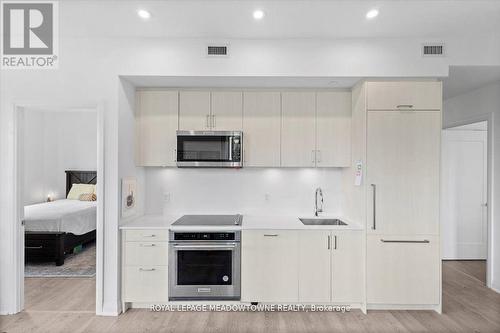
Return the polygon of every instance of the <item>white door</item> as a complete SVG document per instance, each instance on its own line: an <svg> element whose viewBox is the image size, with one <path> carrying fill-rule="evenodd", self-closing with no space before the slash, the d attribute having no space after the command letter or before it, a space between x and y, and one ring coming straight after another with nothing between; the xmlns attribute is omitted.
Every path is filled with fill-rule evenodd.
<svg viewBox="0 0 500 333"><path fill-rule="evenodd" d="M322 303L330 301L331 279L331 250L332 244L330 231L326 230L307 230L300 231L299 240L299 302L311 302Z"/></svg>
<svg viewBox="0 0 500 333"><path fill-rule="evenodd" d="M211 92L211 126L214 130L233 131L241 131L242 129L243 108L242 93L241 91L220 91L220 92Z"/></svg>
<svg viewBox="0 0 500 333"><path fill-rule="evenodd" d="M360 231L332 231L331 242L332 254L331 258L332 260L331 301L337 303L355 303L362 302L364 294L364 283L364 277L363 239L364 233Z"/></svg>
<svg viewBox="0 0 500 333"><path fill-rule="evenodd" d="M443 259L487 259L487 211L486 207L487 197L487 131L453 130L444 130L443 135L442 158L442 251Z"/></svg>
<svg viewBox="0 0 500 333"><path fill-rule="evenodd" d="M367 204L369 233L401 235L438 234L439 230L439 192L441 121L441 113L437 111L368 111L367 148L367 184L373 184L368 192L369 196Z"/></svg>
<svg viewBox="0 0 500 333"><path fill-rule="evenodd" d="M241 269L241 293L242 301L247 302L298 302L298 232L290 230L244 230L242 234L242 239L241 243L242 249L241 258L242 262Z"/></svg>
<svg viewBox="0 0 500 333"><path fill-rule="evenodd" d="M245 166L254 167L280 167L280 146L281 124L281 96L279 92L244 92L244 108L243 112L244 152L243 154Z"/></svg>
<svg viewBox="0 0 500 333"><path fill-rule="evenodd" d="M351 100L351 92L317 92L316 121L316 159L317 167L348 167L351 163Z"/></svg>
<svg viewBox="0 0 500 333"><path fill-rule="evenodd" d="M181 91L179 94L179 130L203 130L210 129L211 127L212 120L210 116L210 91Z"/></svg>
<svg viewBox="0 0 500 333"><path fill-rule="evenodd" d="M282 129L281 152L281 163L283 167L314 167L316 158L315 137L315 116L316 112L315 99L315 92L282 92Z"/></svg>

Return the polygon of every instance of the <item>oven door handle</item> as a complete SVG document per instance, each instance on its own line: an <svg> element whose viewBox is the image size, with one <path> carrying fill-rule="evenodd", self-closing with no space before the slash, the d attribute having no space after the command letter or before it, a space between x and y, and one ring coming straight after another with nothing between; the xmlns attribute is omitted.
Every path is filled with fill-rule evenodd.
<svg viewBox="0 0 500 333"><path fill-rule="evenodd" d="M211 244L201 245L203 244L188 245L174 244L173 247L177 249L227 249L232 249L236 248L237 245L235 243L232 243L228 244L222 244L214 245L216 244Z"/></svg>

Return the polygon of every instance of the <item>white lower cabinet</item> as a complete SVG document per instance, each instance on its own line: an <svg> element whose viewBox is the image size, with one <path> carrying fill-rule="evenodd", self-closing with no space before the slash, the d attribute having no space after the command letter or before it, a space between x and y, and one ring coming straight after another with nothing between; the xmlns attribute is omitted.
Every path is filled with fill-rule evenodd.
<svg viewBox="0 0 500 333"><path fill-rule="evenodd" d="M168 302L168 271L167 266L125 266L124 271L124 302Z"/></svg>
<svg viewBox="0 0 500 333"><path fill-rule="evenodd" d="M299 301L304 302L321 303L330 302L331 290L331 231L310 231L300 231L299 244Z"/></svg>
<svg viewBox="0 0 500 333"><path fill-rule="evenodd" d="M382 235L368 235L367 246L367 300L368 304L421 305L437 305L440 301L440 269L439 246L439 236L413 235L406 236Z"/></svg>
<svg viewBox="0 0 500 333"><path fill-rule="evenodd" d="M298 232L290 230L242 230L242 243L241 286L242 301L247 302L298 302Z"/></svg>
<svg viewBox="0 0 500 333"><path fill-rule="evenodd" d="M362 302L363 294L363 233L359 231L301 231L299 245L299 302L324 303L328 302L352 304Z"/></svg>
<svg viewBox="0 0 500 333"><path fill-rule="evenodd" d="M242 234L242 302L266 302L341 303L350 304L363 302L363 233L359 231L299 230L244 230Z"/></svg>
<svg viewBox="0 0 500 333"><path fill-rule="evenodd" d="M364 276L363 239L364 233L360 231L332 231L332 288L332 302L339 303L359 303L363 302L364 296Z"/></svg>
<svg viewBox="0 0 500 333"><path fill-rule="evenodd" d="M164 230L124 230L122 236L122 302L151 303L163 303L168 302L168 231Z"/></svg>

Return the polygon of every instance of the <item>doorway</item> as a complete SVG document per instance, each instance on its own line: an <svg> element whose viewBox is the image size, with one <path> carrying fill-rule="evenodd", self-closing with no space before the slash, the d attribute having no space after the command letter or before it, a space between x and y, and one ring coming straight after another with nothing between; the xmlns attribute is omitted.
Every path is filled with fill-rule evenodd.
<svg viewBox="0 0 500 333"><path fill-rule="evenodd" d="M443 260L456 261L448 264L486 284L487 278L488 236L488 121L482 121L470 124L444 129L442 135L442 192L441 207L442 256Z"/></svg>
<svg viewBox="0 0 500 333"><path fill-rule="evenodd" d="M16 148L17 194L17 210L21 227L19 234L19 242L20 282L20 308L26 311L54 311L99 312L102 307L100 285L102 274L100 267L102 253L101 234L103 219L103 146L102 114L99 106L89 108L18 106L16 122L17 140Z"/></svg>

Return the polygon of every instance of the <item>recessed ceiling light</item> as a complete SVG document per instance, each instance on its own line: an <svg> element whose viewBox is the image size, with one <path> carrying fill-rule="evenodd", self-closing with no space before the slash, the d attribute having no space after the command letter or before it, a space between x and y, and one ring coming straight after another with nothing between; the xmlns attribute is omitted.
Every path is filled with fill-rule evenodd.
<svg viewBox="0 0 500 333"><path fill-rule="evenodd" d="M253 12L253 16L255 20L261 20L265 15L265 13L261 10L256 10Z"/></svg>
<svg viewBox="0 0 500 333"><path fill-rule="evenodd" d="M145 10L142 9L137 11L138 16L143 19L149 19L151 16L150 12L149 12L146 10Z"/></svg>
<svg viewBox="0 0 500 333"><path fill-rule="evenodd" d="M378 16L379 12L377 9L373 9L369 11L368 11L366 15L367 20L368 19L372 19Z"/></svg>

